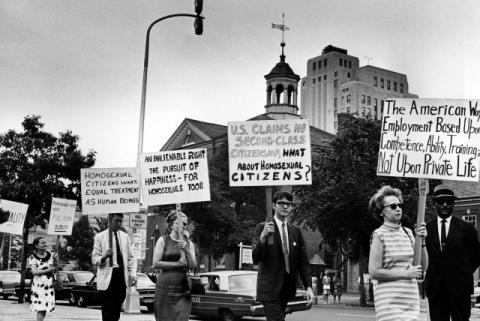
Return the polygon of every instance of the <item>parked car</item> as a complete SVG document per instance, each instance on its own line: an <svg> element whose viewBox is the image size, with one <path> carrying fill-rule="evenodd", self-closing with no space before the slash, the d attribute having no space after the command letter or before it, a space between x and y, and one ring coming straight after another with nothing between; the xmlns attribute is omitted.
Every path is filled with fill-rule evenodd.
<svg viewBox="0 0 480 321"><path fill-rule="evenodd" d="M85 307L89 305L99 305L101 304L99 292L96 286L96 277L94 276L86 285L78 286L71 288L71 298L74 303L81 307ZM145 273L137 273L137 290L139 294L140 301L140 305L147 307L148 311L152 312L154 308L155 292L155 285Z"/></svg>
<svg viewBox="0 0 480 321"><path fill-rule="evenodd" d="M71 305L76 304L75 298L71 295L71 289L77 286L85 285L94 277L94 273L87 271L58 271L58 279L61 283L61 287L55 290L55 296L56 300L67 299Z"/></svg>
<svg viewBox="0 0 480 321"><path fill-rule="evenodd" d="M259 317L265 316L264 306L261 302L256 301L256 297L257 271L217 271L198 274L200 278L203 287L192 287L192 307L191 314L207 320L215 319L219 318L224 321L234 321L246 316ZM290 313L312 308L307 299L306 291L297 289L296 297L288 302L286 313Z"/></svg>
<svg viewBox="0 0 480 321"><path fill-rule="evenodd" d="M3 299L7 299L10 295L15 295L15 286L20 284L21 275L19 272L15 271L6 270L2 270L1 272L0 270L0 295L1 295Z"/></svg>

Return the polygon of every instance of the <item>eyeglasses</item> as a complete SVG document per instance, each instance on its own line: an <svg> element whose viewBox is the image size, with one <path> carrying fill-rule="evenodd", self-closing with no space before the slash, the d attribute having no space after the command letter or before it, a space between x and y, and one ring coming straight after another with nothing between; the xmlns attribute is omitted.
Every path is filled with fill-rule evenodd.
<svg viewBox="0 0 480 321"><path fill-rule="evenodd" d="M401 209L403 208L403 203L394 203L384 206L384 208L389 207L391 208L389 209L396 210L397 208L397 207Z"/></svg>
<svg viewBox="0 0 480 321"><path fill-rule="evenodd" d="M276 204L282 207L289 207L293 204L291 202L283 201L277 201Z"/></svg>
<svg viewBox="0 0 480 321"><path fill-rule="evenodd" d="M439 205L446 205L448 206L453 204L455 200L447 198L445 199L436 199L435 202Z"/></svg>

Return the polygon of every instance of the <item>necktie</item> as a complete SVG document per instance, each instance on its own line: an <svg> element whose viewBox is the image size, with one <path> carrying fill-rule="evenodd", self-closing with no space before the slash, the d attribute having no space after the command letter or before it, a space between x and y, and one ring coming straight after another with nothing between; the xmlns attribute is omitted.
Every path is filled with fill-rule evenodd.
<svg viewBox="0 0 480 321"><path fill-rule="evenodd" d="M442 222L441 229L441 248L443 252L446 242L446 220L444 219L442 219L441 224Z"/></svg>
<svg viewBox="0 0 480 321"><path fill-rule="evenodd" d="M287 242L287 238L285 228L285 223L282 223L282 245L285 263L285 269L287 273L290 273L289 260L288 246Z"/></svg>
<svg viewBox="0 0 480 321"><path fill-rule="evenodd" d="M116 230L114 233L115 237L115 244L117 260L117 263L120 268L123 268L123 257L122 253L120 249L118 237Z"/></svg>

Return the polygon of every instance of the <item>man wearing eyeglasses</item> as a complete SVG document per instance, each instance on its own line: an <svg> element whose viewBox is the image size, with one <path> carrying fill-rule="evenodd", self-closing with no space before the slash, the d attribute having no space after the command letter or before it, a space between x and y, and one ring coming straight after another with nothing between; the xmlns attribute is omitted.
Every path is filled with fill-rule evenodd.
<svg viewBox="0 0 480 321"><path fill-rule="evenodd" d="M274 217L273 221L260 224L256 226L252 255L254 264L258 264L257 293L257 299L263 303L265 310L267 321L283 321L288 300L295 296L297 275L298 273L307 292L308 299L311 305L313 294L311 273L304 240L300 229L287 222L292 209L293 197L291 193L284 191L274 193L273 200Z"/></svg>
<svg viewBox="0 0 480 321"><path fill-rule="evenodd" d="M472 224L452 215L456 197L453 191L445 184L435 187L433 195L436 217L427 223L426 247L428 252L429 262L425 278L425 288L429 303L429 309L431 321L441 321L445 320L460 321L469 320L471 308L470 303L470 296L473 292L473 274L480 263L480 246L475 228Z"/></svg>

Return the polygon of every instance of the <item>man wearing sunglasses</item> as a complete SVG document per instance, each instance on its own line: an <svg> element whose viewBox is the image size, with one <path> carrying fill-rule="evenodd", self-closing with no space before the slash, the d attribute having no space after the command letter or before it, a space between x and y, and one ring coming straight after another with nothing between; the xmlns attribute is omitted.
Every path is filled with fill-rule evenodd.
<svg viewBox="0 0 480 321"><path fill-rule="evenodd" d="M311 273L304 240L301 230L288 222L288 217L292 210L293 197L291 193L284 191L274 193L273 200L274 217L273 221L261 223L256 227L252 254L254 264L258 264L257 293L257 299L263 303L266 315L268 321L283 321L288 300L295 296L296 290L297 273L298 273L307 292L308 299L311 305L313 297Z"/></svg>
<svg viewBox="0 0 480 321"><path fill-rule="evenodd" d="M445 320L460 321L469 320L471 308L470 303L470 296L473 292L473 274L480 263L480 247L475 228L472 224L452 215L456 197L453 191L446 185L442 184L434 188L433 197L436 215L427 225L426 247L428 252L429 262L425 278L425 288L429 303L429 309L431 321L441 321Z"/></svg>

